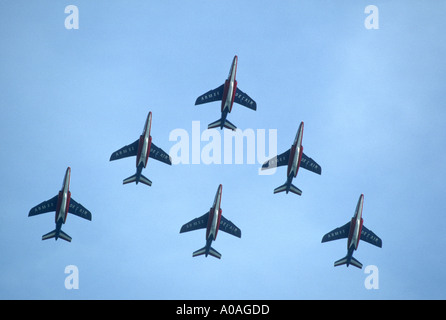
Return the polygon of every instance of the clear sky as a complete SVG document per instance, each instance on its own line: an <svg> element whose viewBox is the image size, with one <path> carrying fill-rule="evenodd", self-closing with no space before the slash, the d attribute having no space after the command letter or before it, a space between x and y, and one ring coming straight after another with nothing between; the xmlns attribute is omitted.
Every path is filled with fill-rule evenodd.
<svg viewBox="0 0 446 320"><path fill-rule="evenodd" d="M279 1L20 1L0 1L0 100L1 112L0 141L0 299L445 299L446 230L445 207L446 78L445 1ZM220 117L220 102L194 106L196 97L221 85L227 77L233 55L238 55L237 86L257 102L257 112L235 104L228 119L242 130L254 132L257 143L261 130L277 134L277 153L290 148L300 122L304 121L303 151L322 166L322 176L302 169L293 182L304 194L272 194L286 179L286 166L269 175L257 174L263 160L256 154L254 164L247 161L248 146L244 147L244 163L210 163L192 164L192 142L206 134L207 125ZM142 173L154 182L151 187L140 184L122 185L123 179L135 174L135 158L109 162L110 153L138 139L149 111L153 112L152 131L153 142L168 153L179 141L168 138L177 130L188 133L190 162L169 166L151 159ZM54 212L28 218L30 208L58 194L68 165L72 170L70 190L73 198L92 212L92 222L70 215L62 229L74 239L70 242L40 239L42 235L54 229ZM223 185L222 202L223 215L242 230L241 240L221 231L212 246L223 255L220 261L210 256L192 257L192 252L205 246L205 229L179 234L180 226L210 209L219 183ZM332 265L347 254L346 239L322 244L322 235L350 220L361 192L364 196L363 224L383 239L382 249L361 241L353 256L364 265L363 269ZM72 265L78 268L79 289L65 289L66 267ZM79 29L67 29L65 7L72 4L78 8ZM378 29L365 28L366 6L373 4L378 10ZM378 277L379 288L367 289L366 283L372 274ZM214 137L221 137L221 159L224 155L224 133L215 130ZM376 273L365 273L366 266L375 266ZM211 142L201 141L199 153ZM191 128L199 123L198 137Z"/></svg>

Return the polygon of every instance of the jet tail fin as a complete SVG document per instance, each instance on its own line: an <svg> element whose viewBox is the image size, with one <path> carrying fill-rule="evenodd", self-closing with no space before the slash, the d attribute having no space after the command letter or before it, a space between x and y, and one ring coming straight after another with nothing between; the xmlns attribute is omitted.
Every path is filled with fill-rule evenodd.
<svg viewBox="0 0 446 320"><path fill-rule="evenodd" d="M217 251L211 247L210 246L208 254L214 257L219 259L221 258L221 254ZM206 251L206 247L204 247L194 252L193 253L193 257L195 257L201 255L206 254L207 257Z"/></svg>
<svg viewBox="0 0 446 320"><path fill-rule="evenodd" d="M218 126L221 130L224 127L228 129L230 129L234 131L238 128L228 120L226 119L225 118L224 122L222 118L208 125L208 129L214 128L218 128Z"/></svg>
<svg viewBox="0 0 446 320"><path fill-rule="evenodd" d="M61 230L59 232L58 238L60 238L69 242L71 242L72 238L67 234ZM56 229L42 236L42 240L46 240L48 239L55 238L56 236ZM57 241L57 238L56 239Z"/></svg>
<svg viewBox="0 0 446 320"><path fill-rule="evenodd" d="M298 188L292 184L291 183L288 191L287 188L287 183L286 183L280 186L275 189L274 190L274 194L279 193L285 191L286 191L287 194L288 192L289 191L298 195L301 195L302 193L302 191Z"/></svg>
<svg viewBox="0 0 446 320"><path fill-rule="evenodd" d="M123 184L127 184L129 183L136 182L136 183L140 182L149 186L153 185L152 184L151 180L150 180L141 174L139 180L137 181L136 177L136 173L135 175L129 177L123 180Z"/></svg>
<svg viewBox="0 0 446 320"><path fill-rule="evenodd" d="M360 269L362 269L362 265L358 260L353 257L352 256L348 265L347 262L348 262L348 258L347 256L339 260L337 260L334 264L334 266L338 266L342 265L347 264L347 266L350 264Z"/></svg>

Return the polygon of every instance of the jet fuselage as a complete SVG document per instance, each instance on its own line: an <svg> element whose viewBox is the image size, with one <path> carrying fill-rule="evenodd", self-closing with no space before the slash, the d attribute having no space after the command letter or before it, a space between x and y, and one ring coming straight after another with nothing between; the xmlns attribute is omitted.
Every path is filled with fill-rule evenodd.
<svg viewBox="0 0 446 320"><path fill-rule="evenodd" d="M230 70L227 80L225 82L222 101L221 106L221 112L224 114L230 113L232 109L234 101L236 89L237 88L236 73L238 56L234 56L234 57Z"/></svg>
<svg viewBox="0 0 446 320"><path fill-rule="evenodd" d="M219 228L221 217L222 211L220 207L221 203L222 189L222 185L220 184L217 191L215 196L213 205L210 210L209 215L206 233L206 239L207 241L212 240L216 240L216 238Z"/></svg>
<svg viewBox="0 0 446 320"><path fill-rule="evenodd" d="M71 197L71 192L69 191L70 177L71 173L71 169L72 168L68 167L65 174L61 190L59 192L58 196L58 200L56 208L55 218L56 228L56 236L55 234L56 241L59 236L60 231L62 226L66 221L67 216Z"/></svg>
<svg viewBox="0 0 446 320"><path fill-rule="evenodd" d="M71 192L69 191L70 177L71 173L71 169L72 168L68 167L65 174L61 190L59 191L57 207L56 208L55 222L62 221L62 223L65 223L67 217L69 206L71 196Z"/></svg>
<svg viewBox="0 0 446 320"><path fill-rule="evenodd" d="M141 170L146 167L148 160L151 146L152 138L150 134L151 126L152 114L153 113L149 112L144 127L144 129L139 141L137 157L136 158L136 165L138 168L141 167Z"/></svg>
<svg viewBox="0 0 446 320"><path fill-rule="evenodd" d="M291 147L288 165L287 171L287 175L289 178L292 177L296 177L299 169L303 151L302 141L303 135L304 124L302 121L301 123L296 134L293 144Z"/></svg>
<svg viewBox="0 0 446 320"><path fill-rule="evenodd" d="M363 208L364 196L362 193L358 201L355 211L355 213L351 221L350 227L349 238L348 236L347 248L349 249L353 248L355 251L358 247L362 229L363 222L362 215Z"/></svg>

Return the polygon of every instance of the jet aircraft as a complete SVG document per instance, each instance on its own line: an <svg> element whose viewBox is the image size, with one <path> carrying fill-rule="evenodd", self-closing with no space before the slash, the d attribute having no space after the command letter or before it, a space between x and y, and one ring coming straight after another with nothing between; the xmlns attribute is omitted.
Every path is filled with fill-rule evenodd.
<svg viewBox="0 0 446 320"><path fill-rule="evenodd" d="M213 204L209 211L202 216L194 219L182 226L180 233L188 232L199 229L206 228L206 246L194 252L193 253L193 257L204 254L207 258L208 254L219 259L221 258L221 254L211 247L212 241L216 240L217 232L221 230L237 237L241 238L241 230L230 221L225 218L222 214L222 209L220 208L222 192L222 185L220 184L216 193Z"/></svg>
<svg viewBox="0 0 446 320"><path fill-rule="evenodd" d="M234 102L242 105L255 111L256 109L256 102L243 92L237 87L236 73L238 57L234 56L227 80L222 85L215 89L211 90L200 96L196 100L195 105L197 105L215 101L221 101L221 118L218 120L208 125L208 129L213 128L218 128L223 129L223 127L233 130L236 130L236 126L227 119L227 114L231 112Z"/></svg>
<svg viewBox="0 0 446 320"><path fill-rule="evenodd" d="M66 223L67 213L71 213L80 217L91 221L92 217L91 212L85 208L71 197L71 193L69 189L71 171L71 167L68 167L65 174L62 186L62 188L57 195L49 200L43 202L31 209L28 216L33 216L49 212L55 211L55 217L56 229L42 236L42 240L53 238L57 241L58 237L71 243L72 238L63 231L61 230L62 224Z"/></svg>
<svg viewBox="0 0 446 320"><path fill-rule="evenodd" d="M341 227L335 229L323 236L322 243L329 241L348 238L347 245L347 255L343 258L335 262L334 266L346 264L348 268L350 264L361 269L363 265L358 260L353 257L354 250L357 250L359 244L359 240L362 240L381 248L382 246L382 240L371 231L364 226L363 223L362 213L363 209L364 196L362 193L359 198L353 218L346 224Z"/></svg>
<svg viewBox="0 0 446 320"><path fill-rule="evenodd" d="M137 170L135 174L123 180L123 184L134 182L140 182L150 186L152 185L152 181L142 175L142 169L146 167L149 157L170 165L171 165L171 158L168 154L158 147L152 142L152 138L150 134L151 127L152 113L149 111L141 136L136 141L129 145L127 145L111 154L110 161L121 159L127 157L136 156L136 166Z"/></svg>
<svg viewBox="0 0 446 320"><path fill-rule="evenodd" d="M296 177L299 169L301 167L320 175L321 173L321 167L311 158L306 156L303 152L302 140L303 136L304 124L305 123L301 122L293 143L290 149L279 155L269 160L263 164L261 169L264 170L286 165L287 165L287 181L281 186L274 189L274 194L285 191L288 195L289 190L290 191L298 195L302 195L302 191L292 184L292 180Z"/></svg>

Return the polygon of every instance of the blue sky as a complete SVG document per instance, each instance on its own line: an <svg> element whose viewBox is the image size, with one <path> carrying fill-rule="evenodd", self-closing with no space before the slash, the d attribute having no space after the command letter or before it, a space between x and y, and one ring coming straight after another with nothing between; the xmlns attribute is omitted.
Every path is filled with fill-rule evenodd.
<svg viewBox="0 0 446 320"><path fill-rule="evenodd" d="M345 1L334 3L326 1L117 1L77 1L58 3L51 1L1 1L0 6L1 72L0 183L0 254L0 299L445 299L445 206L444 201L446 120L444 83L446 78L445 3L437 1ZM200 121L201 132L221 115L219 102L194 107L195 98L225 82L233 56L238 55L237 85L258 103L256 112L236 104L227 118L240 129L277 130L277 151L281 153L290 147L300 122L304 121L303 151L322 166L322 176L301 169L293 183L303 191L302 196L274 194L272 190L286 181L286 167L280 167L274 175L258 175L259 164L182 164L169 166L151 159L143 173L154 185L122 185L122 180L135 173L135 159L108 162L112 152L138 139L149 111L153 112L152 131L153 143L167 151L177 142L168 140L173 129L184 129L192 136L192 121ZM346 239L321 244L322 235L352 219L359 194L364 193L364 225L383 239L383 249L361 241L354 257L364 264L378 267L379 289L365 289L366 273L353 267L333 267L333 262L346 255ZM68 165L72 170L70 190L73 198L92 212L92 222L70 215L62 229L73 238L72 242L41 240L42 235L54 229L54 213L28 218L29 208L58 194ZM192 252L205 245L205 229L179 235L180 226L209 210L219 183L223 184L222 214L242 229L242 239L220 232L212 246L222 254L222 259L192 257ZM371 3L379 9L379 30L366 29L364 8ZM67 290L64 285L67 265L76 265L79 271L79 289ZM79 30L67 30L64 25L68 4L79 8Z"/></svg>

